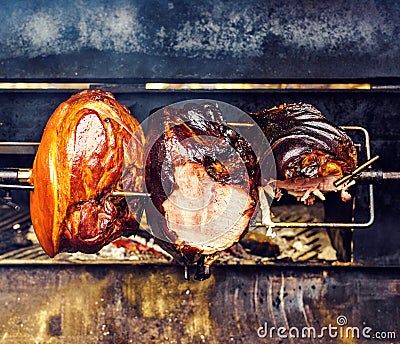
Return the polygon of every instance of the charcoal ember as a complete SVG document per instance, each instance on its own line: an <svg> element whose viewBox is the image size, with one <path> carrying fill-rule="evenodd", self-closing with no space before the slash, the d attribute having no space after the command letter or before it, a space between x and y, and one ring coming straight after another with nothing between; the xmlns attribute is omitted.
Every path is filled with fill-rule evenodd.
<svg viewBox="0 0 400 344"><path fill-rule="evenodd" d="M263 228L262 232L254 230L249 231L240 241L241 244L246 250L250 254L262 257L275 258L280 255L280 249L278 245L269 237L265 233L265 229Z"/></svg>

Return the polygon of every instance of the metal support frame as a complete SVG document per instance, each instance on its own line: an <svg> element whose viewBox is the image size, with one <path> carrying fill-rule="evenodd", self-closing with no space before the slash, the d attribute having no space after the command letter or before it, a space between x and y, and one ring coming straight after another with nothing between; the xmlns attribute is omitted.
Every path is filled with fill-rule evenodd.
<svg viewBox="0 0 400 344"><path fill-rule="evenodd" d="M374 221L375 217L374 200L374 195L373 184L368 185L369 201L369 220L365 222L360 223L354 222L345 223L323 222L274 222L268 227L277 228L293 228L334 228L338 229L343 228L366 228L372 225ZM371 160L370 143L370 137L368 131L364 128L360 126L341 126L342 129L348 131L359 131L364 134L365 146L366 160ZM265 226L261 223L256 223L256 226Z"/></svg>

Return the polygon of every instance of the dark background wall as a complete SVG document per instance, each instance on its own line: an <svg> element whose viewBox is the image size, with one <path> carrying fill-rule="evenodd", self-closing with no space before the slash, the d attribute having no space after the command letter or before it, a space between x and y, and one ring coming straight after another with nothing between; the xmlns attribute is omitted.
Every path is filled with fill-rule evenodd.
<svg viewBox="0 0 400 344"><path fill-rule="evenodd" d="M138 79L255 79L364 78L399 77L399 23L400 3L394 0L378 1L370 0L356 1L277 1L184 1L139 0L133 1L76 0L51 2L15 0L2 2L0 16L2 26L0 30L0 76L4 79L61 79Z"/></svg>

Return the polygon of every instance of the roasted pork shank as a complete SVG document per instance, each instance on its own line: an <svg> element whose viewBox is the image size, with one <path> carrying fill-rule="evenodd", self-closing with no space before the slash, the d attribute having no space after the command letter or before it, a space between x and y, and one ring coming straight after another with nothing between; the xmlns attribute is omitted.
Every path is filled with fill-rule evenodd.
<svg viewBox="0 0 400 344"><path fill-rule="evenodd" d="M357 153L354 144L348 135L341 129L328 121L322 113L312 105L303 103L285 104L258 112L249 114L260 127L270 143L276 166L277 180L273 181L278 195L280 189L285 189L291 194L308 204L312 203L316 196L324 199L323 192L339 190L333 185L334 181L351 172L357 167ZM348 200L350 196L346 190L349 184L344 184L340 188L343 201Z"/></svg>
<svg viewBox="0 0 400 344"><path fill-rule="evenodd" d="M257 185L259 177L259 169L257 159L249 143L234 130L224 123L221 111L216 104L206 103L189 103L180 108L169 106L162 109L161 114L152 124L149 136L149 152L146 162L146 186L151 195L152 204L150 209L146 208L149 223L155 236L161 239L178 260L184 263L198 262L197 279L208 278L208 268L217 257L219 252L228 248L238 241L246 230L257 204Z"/></svg>
<svg viewBox="0 0 400 344"><path fill-rule="evenodd" d="M112 192L129 186L130 191L141 191L143 182L143 154L144 136L139 123L130 113L128 109L117 101L111 93L98 90L83 90L64 102L54 111L45 128L34 162L31 181L35 189L31 193L30 206L32 223L39 241L45 252L51 257L62 251L75 252L94 253L119 236L132 234L139 228L138 215L140 211L140 201L132 198L129 207L125 198L121 196L113 196Z"/></svg>

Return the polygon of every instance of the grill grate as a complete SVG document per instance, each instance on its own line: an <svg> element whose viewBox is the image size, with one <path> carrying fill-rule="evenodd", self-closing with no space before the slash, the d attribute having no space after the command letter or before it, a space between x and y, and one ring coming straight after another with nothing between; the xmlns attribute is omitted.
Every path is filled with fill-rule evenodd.
<svg viewBox="0 0 400 344"><path fill-rule="evenodd" d="M31 224L29 212L28 210L22 210L17 212L12 209L5 206L0 208L0 233L1 237L0 246L0 255L10 251L24 248L33 244L27 237Z"/></svg>
<svg viewBox="0 0 400 344"><path fill-rule="evenodd" d="M149 239L146 231L140 231L138 235L127 240L119 241L106 246L98 254L68 253L62 253L51 259L44 252L38 243L31 224L29 211L25 209L17 212L9 208L0 208L0 235L2 236L0 256L0 262L7 263L70 263L79 262L102 263L106 262L115 263L129 263L133 261L148 262L169 262L171 258ZM224 264L233 262L252 263L262 263L274 261L291 261L295 262L316 261L331 261L336 260L336 252L331 243L327 230L323 229L301 228L278 228L275 233L277 234L275 238L269 238L266 244L266 233L264 227L250 228L249 235L244 237L241 243L245 248L231 250L221 256L220 262ZM287 206L283 205L273 207L274 221L296 221L319 222L324 218L324 212L322 204L317 204L311 207L299 204ZM257 236L265 243L261 251L252 249L258 242ZM147 227L145 215L142 222L142 229ZM275 247L279 247L279 250L271 250Z"/></svg>
<svg viewBox="0 0 400 344"><path fill-rule="evenodd" d="M296 262L313 261L333 261L337 260L337 254L336 250L333 246L327 229L321 228L305 228L283 227L274 229L276 236L270 239L272 244L278 245L280 253L273 258L277 260L288 260ZM273 221L278 222L296 222L319 223L323 221L325 217L324 205L319 202L310 207L303 204L276 205L271 208L273 215ZM265 228L256 228L255 230L265 234Z"/></svg>

